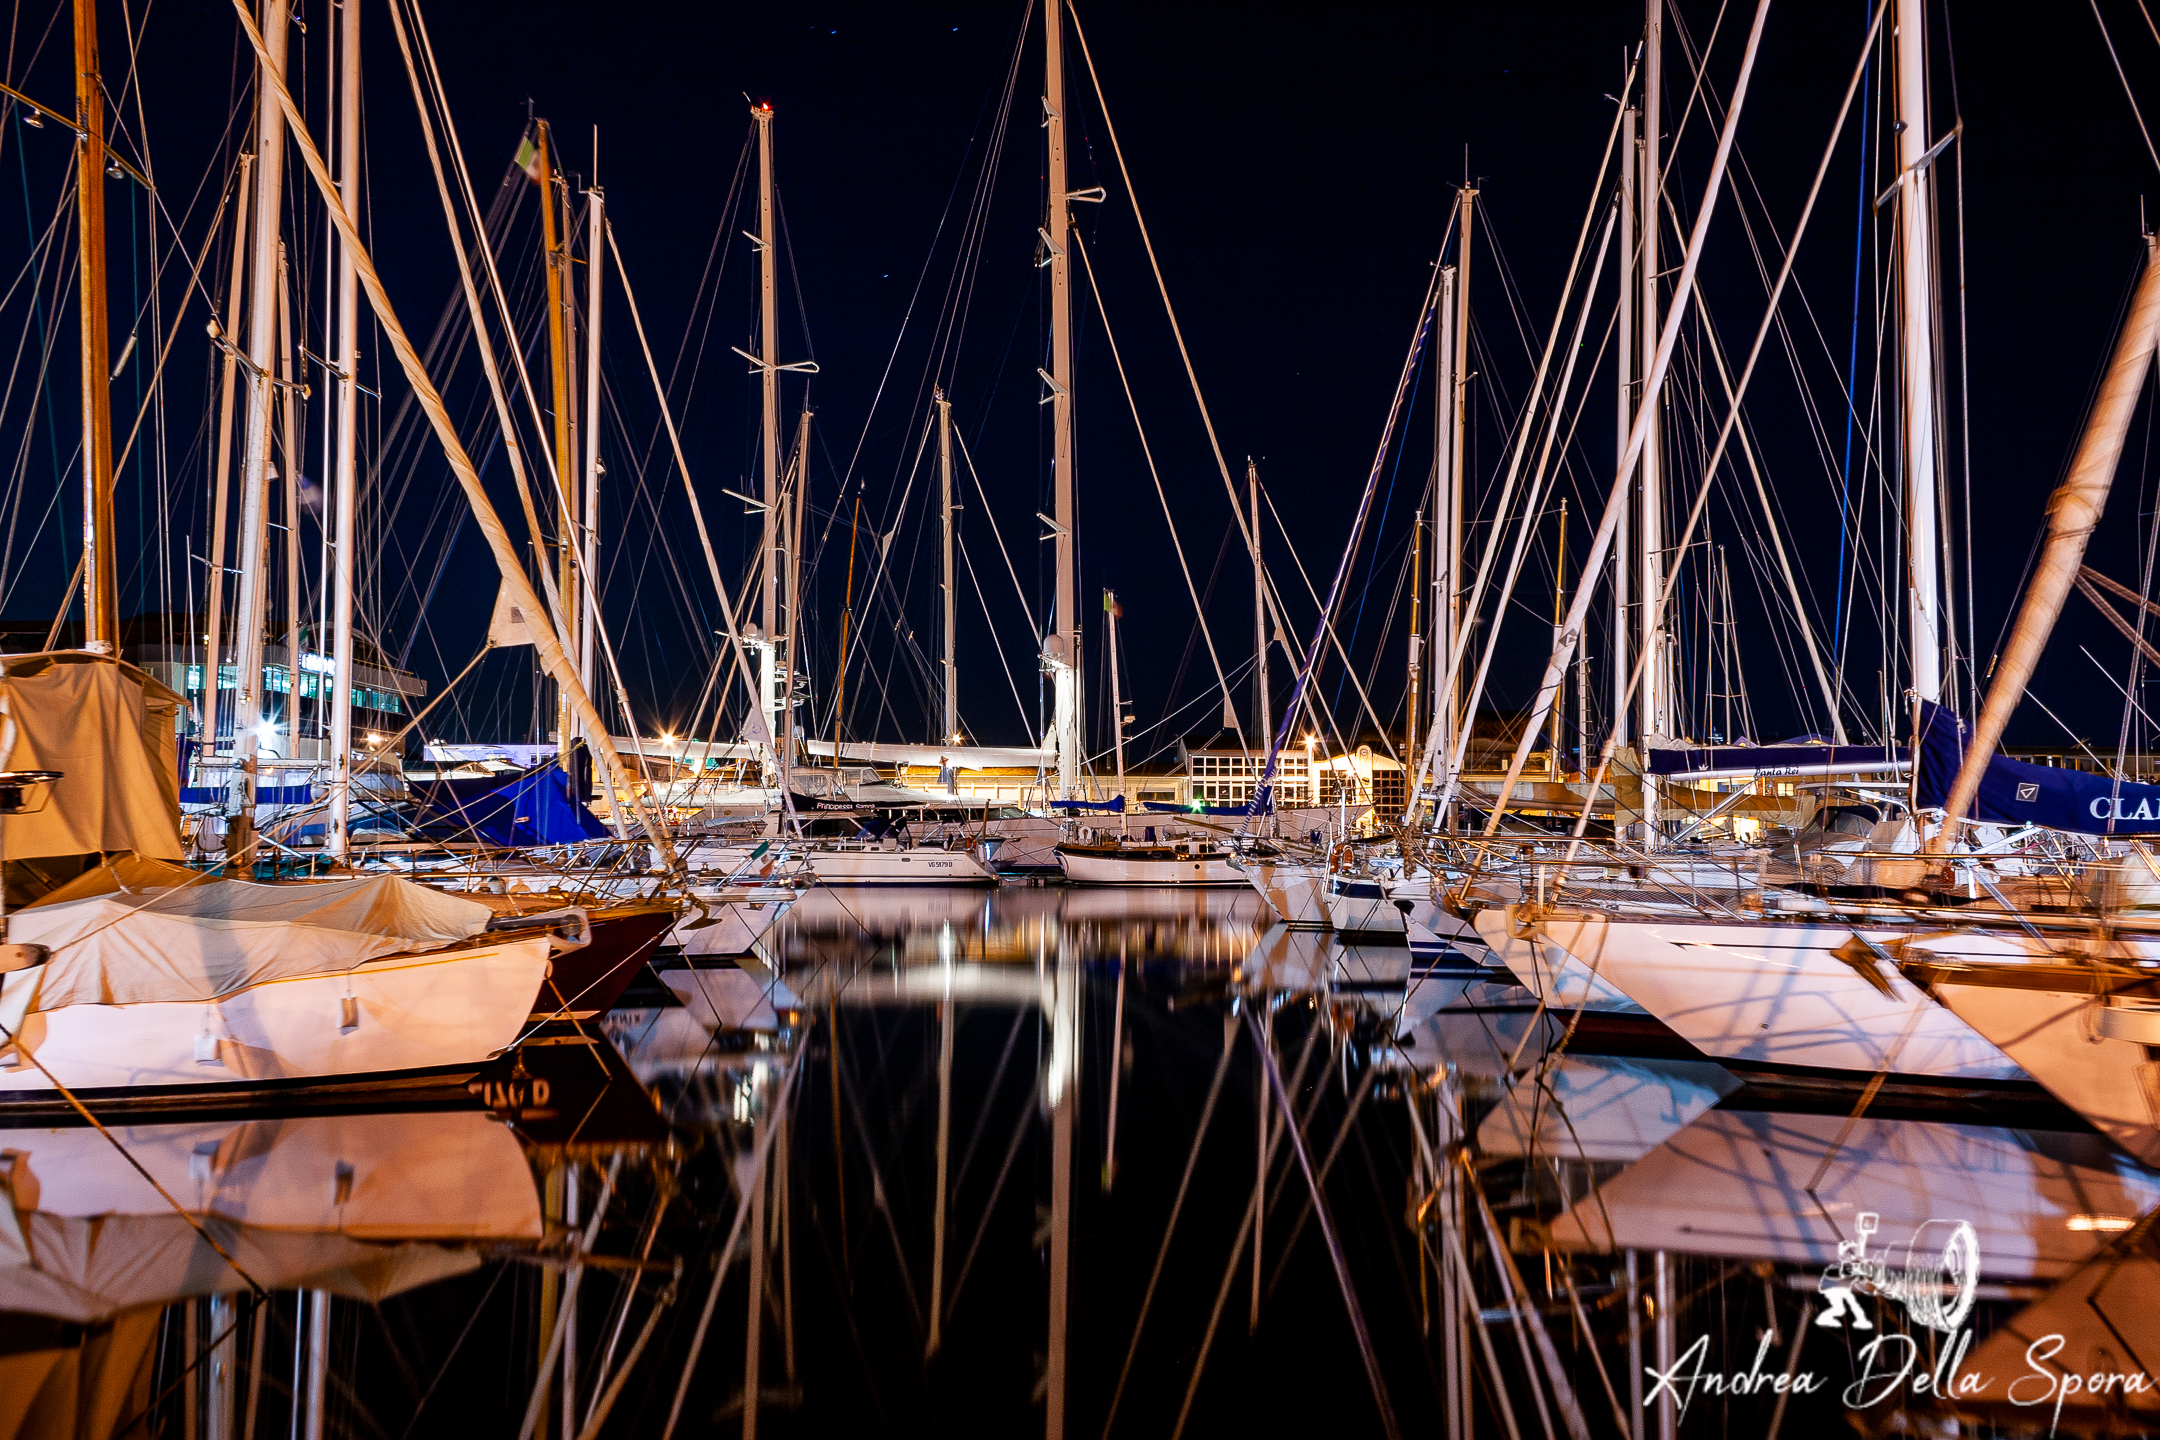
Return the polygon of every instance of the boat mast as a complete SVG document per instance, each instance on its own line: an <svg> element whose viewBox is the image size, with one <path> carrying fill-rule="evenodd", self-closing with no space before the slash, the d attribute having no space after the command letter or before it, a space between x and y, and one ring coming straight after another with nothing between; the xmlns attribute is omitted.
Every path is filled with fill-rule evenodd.
<svg viewBox="0 0 2160 1440"><path fill-rule="evenodd" d="M1124 721L1117 665L1117 621L1122 612L1113 592L1105 588L1103 602L1106 621L1107 662L1112 704L1113 740L1117 781L1117 795L1123 796L1125 788L1123 729ZM1121 811L1121 830L1124 818Z"/></svg>
<svg viewBox="0 0 2160 1440"><path fill-rule="evenodd" d="M283 186L285 119L277 94L277 79L284 71L289 24L286 0L261 0L262 63L258 72L254 229L248 310L246 417L243 447L239 561L240 576L235 639L236 677L233 766L238 803L229 823L245 826L235 857L243 866L251 863L254 855L253 820L256 789L255 765L263 713L265 611L268 597L267 486L276 333L279 232Z"/></svg>
<svg viewBox="0 0 2160 1440"><path fill-rule="evenodd" d="M1908 565L1908 619L1912 690L1921 700L1940 701L1942 689L1938 558L1935 389L1933 339L1934 290L1930 194L1922 162L1928 150L1925 7L1921 0L1897 0L1895 35L1899 170L1905 489Z"/></svg>
<svg viewBox="0 0 2160 1440"><path fill-rule="evenodd" d="M82 379L82 447L84 490L84 648L102 654L118 654L117 594L114 525L104 191L107 167L95 0L74 0L74 48L77 77L77 125L80 146L77 174Z"/></svg>
<svg viewBox="0 0 2160 1440"><path fill-rule="evenodd" d="M1071 288L1069 249L1070 210L1067 184L1060 0L1045 6L1046 74L1043 100L1047 155L1046 178L1048 211L1041 237L1051 278L1051 366L1048 376L1053 426L1055 592L1054 632L1045 645L1044 660L1053 682L1053 731L1058 760L1058 794L1067 798L1078 794L1080 765L1079 694L1080 637L1076 613L1077 579L1075 561L1072 397Z"/></svg>
<svg viewBox="0 0 2160 1440"><path fill-rule="evenodd" d="M337 313L339 348L337 396L333 626L333 673L329 708L332 770L331 815L327 847L334 858L349 854L351 763L351 696L354 662L352 627L356 524L356 473L358 326L358 276L351 248L341 243L333 226L331 238L339 250ZM360 195L359 88L360 62L360 4L346 0L339 11L342 18L339 94L340 188L346 212L358 216Z"/></svg>
<svg viewBox="0 0 2160 1440"><path fill-rule="evenodd" d="M1643 654L1637 729L1643 748L1644 844L1656 846L1661 805L1660 784L1648 774L1647 748L1653 738L1671 733L1665 639L1657 599L1663 588L1662 431L1653 405L1637 474L1639 503L1637 541L1639 596L1637 642ZM1647 375L1652 368L1659 335L1659 209L1662 191L1661 128L1662 0L1646 0L1641 118L1641 183L1638 191L1639 299L1635 331L1640 356L1639 373Z"/></svg>
<svg viewBox="0 0 2160 1440"><path fill-rule="evenodd" d="M1623 110L1618 214L1618 243L1623 262L1619 271L1616 306L1616 455L1625 456L1635 413L1638 384L1635 315L1639 260L1635 248L1636 195L1639 160L1637 155L1639 110L1631 103ZM1612 568L1611 691L1610 737L1616 749L1628 743L1632 733L1627 692L1631 643L1630 585L1634 563L1630 519L1633 476L1623 476L1623 502L1618 507L1613 549L1615 560Z"/></svg>
<svg viewBox="0 0 2160 1440"><path fill-rule="evenodd" d="M1435 538L1442 550L1435 577L1443 586L1437 617L1443 625L1448 678L1434 698L1447 712L1447 738L1451 752L1462 731L1474 718L1461 714L1460 675L1454 658L1463 641L1461 610L1462 515L1465 495L1465 449L1469 347L1469 307L1477 189L1466 182L1461 189L1457 263L1451 286L1443 275L1443 305L1452 300L1450 327L1451 349L1450 380L1451 429L1445 523Z"/></svg>
<svg viewBox="0 0 2160 1440"><path fill-rule="evenodd" d="M605 237L604 193L596 184L587 190L586 255L587 259L586 346L583 452L584 485L581 563L585 578L578 655L581 679L589 694L594 690L597 616L597 558L601 464L599 455L600 413L600 353ZM595 131L595 179L597 170L597 135Z"/></svg>
<svg viewBox="0 0 2160 1440"><path fill-rule="evenodd" d="M1270 743L1273 733L1271 702L1268 671L1268 642L1265 575L1262 549L1261 508L1256 463L1248 456L1248 490L1251 525L1250 529L1254 586L1255 616L1255 676L1258 731L1263 745Z"/></svg>
<svg viewBox="0 0 2160 1440"><path fill-rule="evenodd" d="M556 210L556 167L550 126L545 120L537 121L537 181L539 185L548 300L548 323L552 381L553 459L560 519L559 530L558 582L563 618L574 655L580 615L573 547L578 528L570 368L571 363L566 308L566 272L569 264L566 238ZM573 740L574 724L569 701L558 689L556 715L558 754L567 755Z"/></svg>
<svg viewBox="0 0 2160 1440"><path fill-rule="evenodd" d="M239 322L247 252L250 188L255 156L246 153L240 157L240 175L235 189L234 227L224 322L218 339L224 350L217 458L207 588L203 701L196 753L197 775L216 748L222 651L224 639L223 609L234 392L238 375L237 354L231 342Z"/></svg>
<svg viewBox="0 0 2160 1440"><path fill-rule="evenodd" d="M1452 580L1447 566L1446 539L1454 489L1454 453L1456 434L1453 418L1459 399L1455 347L1457 266L1443 265L1436 308L1441 326L1435 356L1435 459L1433 483L1431 622L1433 636L1431 669L1435 680L1431 696L1431 736L1427 746L1439 755L1452 757L1455 737L1455 718L1447 680L1452 668L1453 638L1448 626L1447 596Z"/></svg>
<svg viewBox="0 0 2160 1440"><path fill-rule="evenodd" d="M1568 504L1564 496L1561 501L1555 557L1554 646L1558 650L1565 617L1566 599L1565 574L1567 559L1567 536ZM1553 779L1558 780L1562 771L1561 759L1566 699L1564 683L1556 693L1551 722L1550 738L1551 758L1549 768Z"/></svg>
<svg viewBox="0 0 2160 1440"><path fill-rule="evenodd" d="M758 133L759 171L758 253L760 260L760 366L762 385L761 422L764 506L761 545L764 560L760 604L760 701L776 768L786 738L782 728L781 686L783 657L778 647L782 515L780 491L778 421L777 292L772 146L772 105L760 102L750 108Z"/></svg>
<svg viewBox="0 0 2160 1440"><path fill-rule="evenodd" d="M800 566L794 562L802 546L807 491L811 419L812 413L806 404L800 415L792 478L792 491L783 502L786 518L783 546L789 558L785 596L785 624L783 657L792 656L798 632ZM788 787L797 735L792 716L797 702L794 670L791 665L782 671L781 727L777 734L777 778L783 791Z"/></svg>
<svg viewBox="0 0 2160 1440"><path fill-rule="evenodd" d="M934 392L938 412L942 563L941 580L944 688L943 693L942 728L937 742L941 745L958 745L961 740L957 718L956 619L956 596L954 566L954 509L953 505L950 403L941 387Z"/></svg>

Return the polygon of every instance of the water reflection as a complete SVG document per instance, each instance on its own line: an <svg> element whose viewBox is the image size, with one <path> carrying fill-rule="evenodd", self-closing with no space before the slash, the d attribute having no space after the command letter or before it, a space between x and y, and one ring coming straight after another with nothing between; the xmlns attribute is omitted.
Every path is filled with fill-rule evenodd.
<svg viewBox="0 0 2160 1440"><path fill-rule="evenodd" d="M2005 1374L2033 1334L2064 1333L2067 1356L2148 1356L2155 1267L2145 1248L2160 1181L2034 1093L1892 1104L1861 1087L1796 1091L1704 1061L1639 1023L1543 1006L1508 975L1276 926L1249 893L1020 888L809 891L752 957L664 956L606 1018L539 1032L476 1084L468 1109L281 1116L1 1132L0 1434L426 1434L457 1426L555 1436L741 1433L1255 1433L1626 1434L1670 1416L1675 1434L1765 1434L1774 1401L1752 1396L1680 1407L1640 1379L1705 1337L1704 1366L1731 1373L1777 1336L1766 1363L1851 1378L1852 1347L1814 1323L1823 1278L1867 1211L1895 1249L1931 1220L1969 1221L1982 1265L1971 1351ZM1848 1418L1837 1393L1790 1395L1777 1423L1806 1434ZM1910 1389L1863 1417L1875 1429L1943 1419ZM1883 1330L1911 1328L1895 1300L1863 1294ZM2067 1404L2068 1430L2109 1411Z"/></svg>

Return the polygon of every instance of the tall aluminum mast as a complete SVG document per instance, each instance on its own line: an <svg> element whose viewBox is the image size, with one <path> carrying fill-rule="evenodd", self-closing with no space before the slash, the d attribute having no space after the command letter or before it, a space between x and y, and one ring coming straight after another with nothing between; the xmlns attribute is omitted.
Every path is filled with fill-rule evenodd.
<svg viewBox="0 0 2160 1440"><path fill-rule="evenodd" d="M233 732L234 814L229 820L244 827L235 857L243 865L253 861L252 827L264 684L264 630L268 597L267 484L271 424L272 370L275 358L285 122L272 74L283 76L289 24L286 0L262 0L260 25L265 54L258 76L255 191L248 322L246 399L239 540L239 589L234 646L237 673Z"/></svg>
<svg viewBox="0 0 2160 1440"><path fill-rule="evenodd" d="M786 743L783 721L784 658L780 651L780 617L781 513L778 405L777 318L777 259L775 241L772 134L773 107L767 102L750 107L758 132L759 165L760 353L757 361L762 379L761 425L763 478L763 565L759 612L761 669L759 693L767 731L775 748L772 762L777 773L780 750Z"/></svg>
<svg viewBox="0 0 2160 1440"><path fill-rule="evenodd" d="M1436 308L1441 332L1435 350L1435 447L1431 600L1433 641L1430 732L1427 744L1438 756L1452 757L1456 732L1452 692L1447 682L1452 667L1453 637L1449 629L1447 599L1456 582L1449 565L1448 533L1455 489L1456 413L1459 407L1455 339L1458 266L1443 265Z"/></svg>
<svg viewBox="0 0 2160 1440"><path fill-rule="evenodd" d="M1057 755L1059 796L1078 795L1081 752L1078 693L1081 640L1076 608L1077 584L1074 545L1071 301L1069 245L1070 215L1067 187L1060 0L1046 5L1046 75L1043 101L1046 136L1048 211L1041 237L1051 278L1051 369L1046 376L1053 423L1054 536L1056 583L1053 629L1044 646L1044 663L1053 681L1053 734Z"/></svg>
<svg viewBox="0 0 2160 1440"><path fill-rule="evenodd" d="M1443 633L1447 680L1435 688L1435 706L1445 706L1447 717L1446 737L1451 751L1463 728L1475 718L1461 714L1460 671L1454 657L1463 643L1462 615L1462 541L1466 467L1466 419L1469 378L1469 303L1474 243L1476 188L1466 182L1461 191L1456 267L1450 297L1448 276L1443 276L1443 305L1452 298L1450 384L1451 396L1449 470L1445 492L1445 518L1435 537L1441 553L1434 574L1441 587L1436 616Z"/></svg>
<svg viewBox="0 0 2160 1440"><path fill-rule="evenodd" d="M1904 447L1908 566L1908 623L1912 690L1923 700L1940 701L1942 689L1942 637L1937 506L1935 384L1933 342L1932 216L1923 160L1928 150L1925 7L1921 0L1897 0L1894 31L1899 168Z"/></svg>
<svg viewBox="0 0 2160 1440"><path fill-rule="evenodd" d="M941 576L943 701L942 726L937 742L941 745L958 745L961 741L957 719L956 590L954 568L954 508L953 504L950 403L941 387L935 391L939 430L938 452L940 495L942 561Z"/></svg>
<svg viewBox="0 0 2160 1440"><path fill-rule="evenodd" d="M329 699L332 785L328 846L333 857L348 854L352 747L351 696L354 661L352 632L356 521L357 366L359 361L357 268L351 247L339 243L337 314L340 371L337 377L333 631L334 676ZM358 216L360 195L360 5L348 0L341 8L339 141L340 189L347 213Z"/></svg>
<svg viewBox="0 0 2160 1440"><path fill-rule="evenodd" d="M1671 734L1671 725L1665 635L1656 598L1662 593L1664 570L1662 491L1662 429L1653 404L1638 471L1637 592L1639 596L1637 638L1642 656L1642 680L1638 697L1637 730L1645 751L1652 737ZM1646 0L1641 118L1641 182L1638 190L1639 306L1635 315L1640 374L1650 374L1660 333L1659 246L1662 187L1661 130L1662 0ZM1648 776L1646 752L1643 785L1647 844L1656 845L1661 802L1658 783Z"/></svg>
<svg viewBox="0 0 2160 1440"><path fill-rule="evenodd" d="M1272 742L1273 730L1268 661L1269 644L1266 588L1262 544L1261 504L1256 464L1248 456L1248 490L1251 515L1251 556L1253 567L1255 613L1255 680L1258 733L1263 746Z"/></svg>

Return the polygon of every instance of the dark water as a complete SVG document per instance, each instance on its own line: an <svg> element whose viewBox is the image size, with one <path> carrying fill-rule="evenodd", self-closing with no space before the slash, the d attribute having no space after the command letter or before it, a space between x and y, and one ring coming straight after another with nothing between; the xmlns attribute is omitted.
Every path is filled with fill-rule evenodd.
<svg viewBox="0 0 2160 1440"><path fill-rule="evenodd" d="M2160 1184L2040 1098L1958 1109L1906 1095L1852 1119L1857 1093L1786 1096L1703 1063L1584 1041L1542 1064L1556 1031L1519 992L1460 972L1414 976L1408 951L1267 930L1255 896L1019 888L979 892L812 891L770 940L766 1027L717 1032L659 983L640 984L596 1033L529 1046L488 1097L503 1111L347 1112L136 1127L115 1134L173 1198L157 1202L111 1142L82 1128L0 1135L14 1209L0 1236L0 1434L304 1434L312 1370L324 1435L482 1434L628 1435L758 1433L1171 1435L1184 1434L1655 1435L1667 1414L1682 1435L2046 1429L2052 1409L2013 1401L2029 1330L2140 1371L2159 1265L2143 1249ZM1858 1299L1876 1330L1820 1327L1822 1277L1864 1211L1881 1216L1870 1257L1909 1275L1966 1222L1981 1284L1955 1333L1935 1330L1891 1282ZM1993 1381L1954 1415L1914 1385L1961 1343ZM2106 1406L2066 1404L2057 1432L2135 1433L2156 1410L2118 1392ZM1277 1129L1263 1175L1259 1137L1289 1099L1301 1139ZM1912 1355L1905 1382L1847 1393ZM1263 1199L1257 1272L1247 1230L1258 1183ZM1774 1376L1813 1377L1779 1406ZM1644 1368L1678 1375L1660 1405Z"/></svg>

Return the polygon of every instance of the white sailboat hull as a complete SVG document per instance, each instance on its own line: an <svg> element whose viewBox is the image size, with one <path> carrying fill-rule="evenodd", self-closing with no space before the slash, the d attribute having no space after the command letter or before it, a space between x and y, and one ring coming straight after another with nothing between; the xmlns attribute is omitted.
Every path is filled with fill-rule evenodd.
<svg viewBox="0 0 2160 1440"><path fill-rule="evenodd" d="M1960 981L1955 972L1935 977L1931 986L1947 1007L2009 1055L2048 1092L2145 1165L2160 1167L2160 1070L2148 1058L2148 1047L2137 1038L2106 1033L2100 1025L2102 1001L2088 985L1997 985L1979 979ZM1975 950L1992 949L2004 953L1989 958L2014 958L2025 947L2016 937L1961 937L1962 957L1950 954L1951 946L1928 943L1924 949L1947 959L1974 958Z"/></svg>
<svg viewBox="0 0 2160 1440"><path fill-rule="evenodd" d="M1321 865L1244 856L1240 862L1245 879L1263 897L1279 921L1295 929L1326 929L1332 926L1324 885L1325 875Z"/></svg>
<svg viewBox="0 0 2160 1440"><path fill-rule="evenodd" d="M1548 914L1538 925L1540 937L1610 984L1711 1058L1748 1065L1936 1079L2010 1081L2028 1078L2013 1059L1889 966L1874 965L1880 989L1835 952L1853 940L1854 928L1843 924L1794 922L1720 923L1616 920L1593 914ZM1869 933L1877 946L1897 937L1892 932Z"/></svg>
<svg viewBox="0 0 2160 1440"><path fill-rule="evenodd" d="M370 962L346 971L257 984L210 1001L158 1001L112 1005L78 1004L30 1014L17 1032L28 1057L11 1048L0 1056L0 1101L56 1096L54 1082L88 1095L259 1086L476 1070L516 1040L548 971L549 943L543 938ZM35 984L35 970L7 975L7 986Z"/></svg>
<svg viewBox="0 0 2160 1440"><path fill-rule="evenodd" d="M1505 967L1528 990L1553 1009L1570 1010L1582 1008L1615 1013L1646 1013L1606 977L1594 973L1567 949L1533 928L1528 934L1517 934L1514 907L1481 910L1475 920L1475 932L1497 964Z"/></svg>
<svg viewBox="0 0 2160 1440"><path fill-rule="evenodd" d="M1385 882L1378 879L1329 874L1325 881L1325 897L1330 924L1339 933L1368 936L1401 936L1407 933L1409 901L1398 904Z"/></svg>
<svg viewBox="0 0 2160 1440"><path fill-rule="evenodd" d="M1236 887L1246 885L1245 877L1230 865L1228 853L1159 857L1109 852L1084 852L1064 848L1057 853L1067 879L1074 884L1135 886Z"/></svg>
<svg viewBox="0 0 2160 1440"><path fill-rule="evenodd" d="M857 885L994 885L997 879L975 856L965 851L903 849L891 851L868 849L810 850L805 857L820 883L832 886Z"/></svg>
<svg viewBox="0 0 2160 1440"><path fill-rule="evenodd" d="M670 942L688 956L731 956L749 953L791 907L798 893L791 889L778 888L722 899L692 891L705 903L706 913L702 916L695 907L686 908L670 935ZM697 927L694 923L707 917L717 923Z"/></svg>

